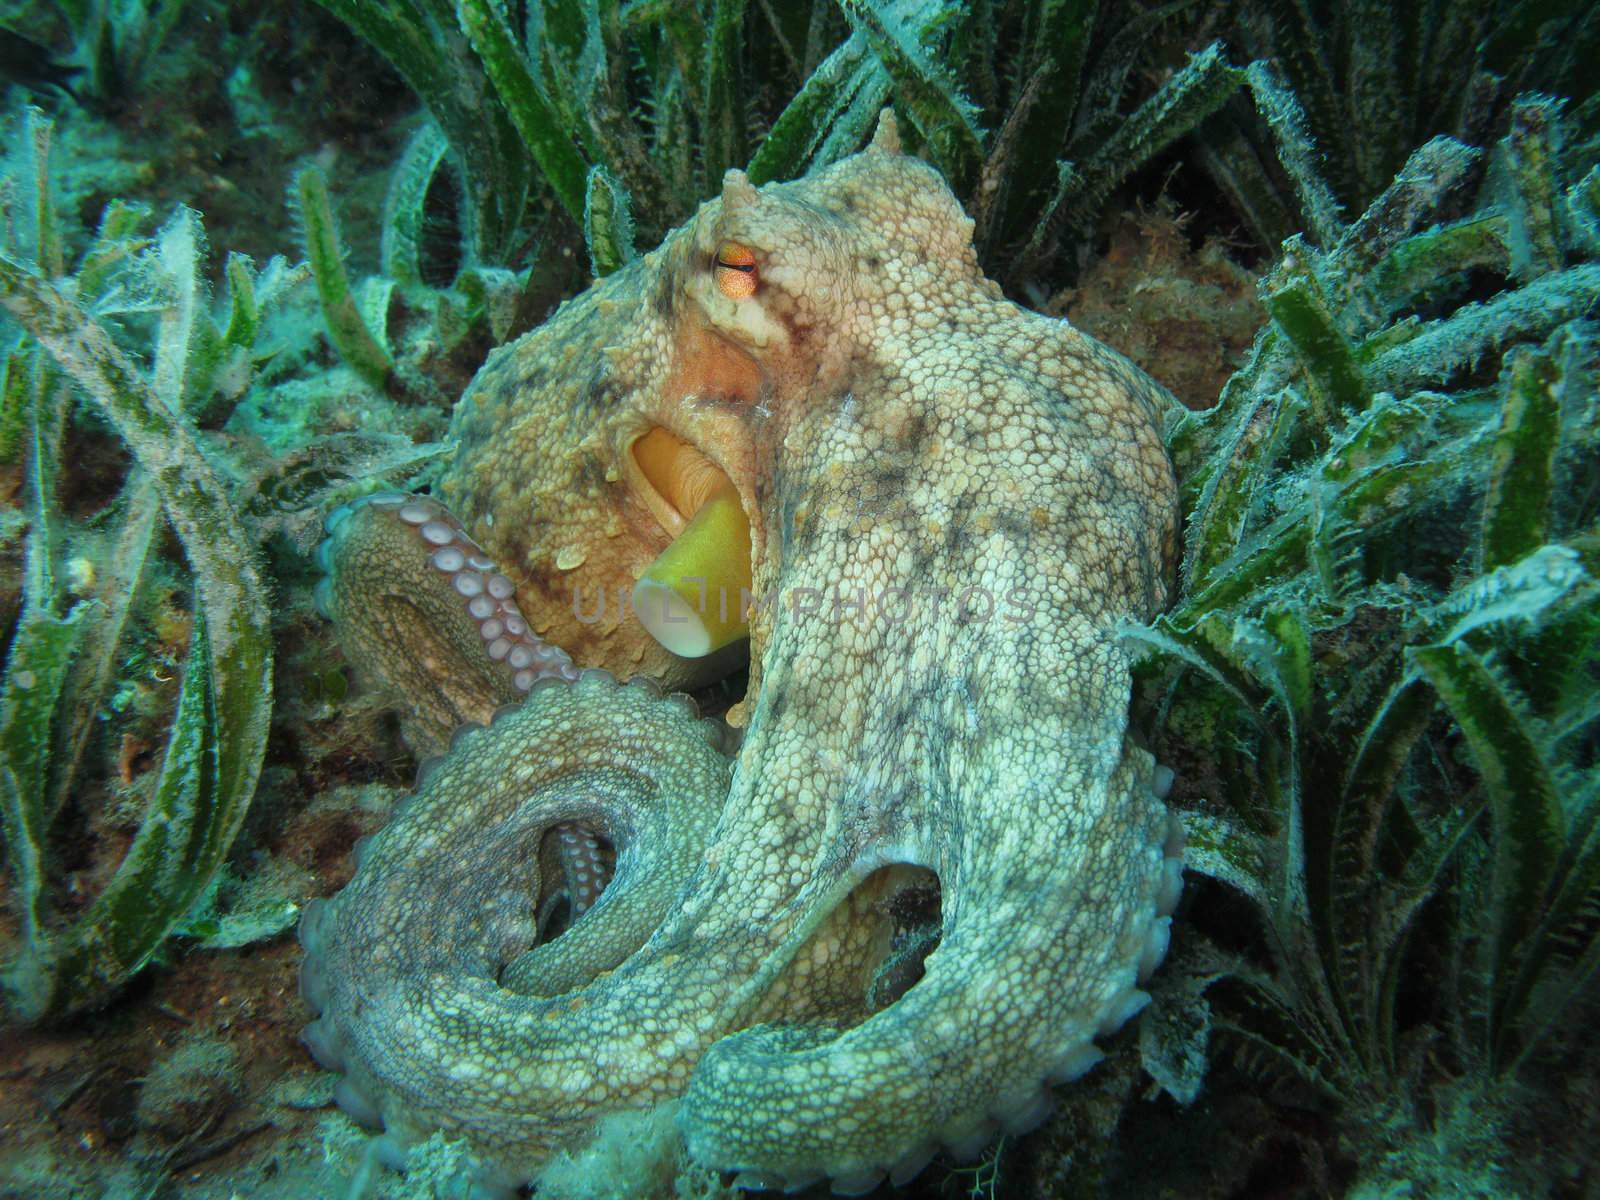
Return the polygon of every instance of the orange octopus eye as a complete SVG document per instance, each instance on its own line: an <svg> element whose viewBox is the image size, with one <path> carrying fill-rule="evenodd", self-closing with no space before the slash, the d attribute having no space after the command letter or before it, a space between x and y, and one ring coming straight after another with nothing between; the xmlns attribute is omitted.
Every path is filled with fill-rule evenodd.
<svg viewBox="0 0 1600 1200"><path fill-rule="evenodd" d="M756 257L749 247L733 242L725 242L719 247L715 262L715 277L718 288L724 296L736 300L748 298L755 292L758 280Z"/></svg>

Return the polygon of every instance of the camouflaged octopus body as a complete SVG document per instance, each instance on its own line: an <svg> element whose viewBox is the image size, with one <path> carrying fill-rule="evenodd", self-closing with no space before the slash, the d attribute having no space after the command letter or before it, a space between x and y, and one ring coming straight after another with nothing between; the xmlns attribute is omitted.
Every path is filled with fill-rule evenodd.
<svg viewBox="0 0 1600 1200"><path fill-rule="evenodd" d="M1051 1083L1077 1078L1100 1057L1090 1039L1118 1027L1148 999L1137 985L1161 959L1180 881L1181 835L1153 790L1153 762L1126 738L1129 668L1114 626L1160 608L1174 544L1174 484L1157 429L1165 394L1121 358L1065 325L1011 305L977 269L969 223L934 170L899 152L889 127L868 150L800 182L755 190L739 175L659 250L595 288L486 366L457 415L461 452L441 490L465 528L507 574L529 624L585 664L693 680L697 665L670 657L630 624L577 621L571 589L628 586L672 537L630 483L627 446L647 428L664 427L698 449L734 482L750 521L754 580L744 738L730 772L705 724L601 675L535 687L525 707L466 738L371 846L351 887L307 919L308 997L323 1013L307 1040L346 1076L347 1101L406 1140L440 1126L469 1137L493 1182L520 1183L556 1148L583 1140L598 1117L682 1095L677 1119L692 1157L755 1185L792 1186L826 1174L844 1191L914 1174L941 1143L963 1153L1040 1119ZM539 841L561 821L582 823L617 847L616 879L569 932L530 951ZM379 610L383 654L407 654L396 597L422 611L398 562L384 581L334 534L334 610L345 623ZM907 896L927 897L937 877L937 947L905 968L895 957ZM720 246L750 248L760 281L750 297L724 296L713 278ZM444 669L435 642L404 674ZM379 546L399 522L370 519Z"/></svg>

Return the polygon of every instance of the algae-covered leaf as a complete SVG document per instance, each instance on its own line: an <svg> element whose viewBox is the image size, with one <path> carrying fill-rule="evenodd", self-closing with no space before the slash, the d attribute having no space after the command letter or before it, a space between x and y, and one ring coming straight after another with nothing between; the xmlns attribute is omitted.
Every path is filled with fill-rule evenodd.
<svg viewBox="0 0 1600 1200"><path fill-rule="evenodd" d="M1570 1005L1600 978L1600 927L1594 919L1600 912L1600 774L1592 768L1582 774L1567 805L1573 816L1567 850L1562 858L1553 892L1536 936L1535 951L1525 958L1520 976L1508 991L1508 1009L1519 1022L1518 1037L1521 1044L1511 1065L1521 1061Z"/></svg>
<svg viewBox="0 0 1600 1200"><path fill-rule="evenodd" d="M338 232L322 172L314 167L306 167L298 174L295 187L308 253L329 335L344 361L374 388L383 389L393 369L393 361L379 338L370 329L346 274Z"/></svg>
<svg viewBox="0 0 1600 1200"><path fill-rule="evenodd" d="M209 321L203 279L205 242L198 212L181 206L155 236L156 266L166 284L151 384L157 399L175 413L191 397L183 394L194 375L190 368L196 353L200 326Z"/></svg>
<svg viewBox="0 0 1600 1200"><path fill-rule="evenodd" d="M969 180L982 154L983 135L977 123L978 112L942 63L930 55L920 39L928 22L920 9L908 15L875 0L842 0L842 7L856 29L863 33L874 54L895 83L896 97L913 124L926 141L937 166L952 181Z"/></svg>
<svg viewBox="0 0 1600 1200"><path fill-rule="evenodd" d="M1311 532L1306 510L1301 506L1280 516L1241 547L1237 553L1217 568L1207 583L1176 608L1172 615L1175 623L1185 626L1230 609L1253 597L1260 598L1271 588L1292 578L1305 569Z"/></svg>
<svg viewBox="0 0 1600 1200"><path fill-rule="evenodd" d="M76 608L62 618L29 604L17 626L0 689L0 767L4 774L3 816L6 847L16 882L14 900L27 945L39 942L42 933L38 909L43 881L38 869L49 821L49 780L56 711L82 632L81 609Z"/></svg>
<svg viewBox="0 0 1600 1200"><path fill-rule="evenodd" d="M1409 648L1407 657L1423 673L1464 733L1489 797L1493 845L1491 966L1497 986L1508 984L1524 957L1548 952L1549 946L1529 939L1537 928L1566 838L1566 823L1555 778L1541 742L1521 707L1479 655L1463 643ZM1525 987L1510 994L1498 992L1493 1012L1493 1055L1498 1060L1508 1052L1507 1037L1527 994Z"/></svg>
<svg viewBox="0 0 1600 1200"><path fill-rule="evenodd" d="M447 135L462 172L466 240L476 253L496 261L509 253L519 233L534 165L527 148L466 35L450 0L317 0L381 52L414 89ZM565 193L578 207L569 208L575 217L581 209L582 168L579 161L573 186Z"/></svg>
<svg viewBox="0 0 1600 1200"><path fill-rule="evenodd" d="M741 32L744 22L745 0L712 0L704 51L702 73L705 88L701 109L701 119L705 134L704 152L708 175L714 179L744 160L744 130Z"/></svg>
<svg viewBox="0 0 1600 1200"><path fill-rule="evenodd" d="M1399 780L1415 746L1429 723L1436 701L1425 685L1413 676L1394 685L1380 703L1362 733L1342 785L1340 802L1335 814L1332 850L1334 886L1353 893L1366 891L1376 871L1380 835ZM1349 920L1355 906L1344 905L1336 893L1335 919L1341 923Z"/></svg>
<svg viewBox="0 0 1600 1200"><path fill-rule="evenodd" d="M1296 607L1274 605L1264 612L1259 621L1241 621L1234 627L1233 649L1238 661L1248 665L1255 676L1268 686L1290 722L1291 738L1298 737L1300 728L1310 716L1312 696L1312 671L1309 630L1303 613Z"/></svg>
<svg viewBox="0 0 1600 1200"><path fill-rule="evenodd" d="M1191 57L1189 62L1111 131L1061 179L1057 195L1053 196L1039 227L1064 225L1081 231L1089 226L1114 188L1140 166L1194 129L1200 122L1217 110L1243 83L1243 74L1223 59L1221 43L1213 43ZM1037 229L1032 242L1041 241Z"/></svg>
<svg viewBox="0 0 1600 1200"><path fill-rule="evenodd" d="M8 658L0 701L0 755L16 789L17 820L16 837L40 845L55 814L50 785L55 751L56 715L71 663L83 632L81 605L62 616L55 578L57 512L53 501L64 405L56 383L37 374L26 396L24 414L28 444L26 499L29 528L22 578L22 611ZM8 833L8 844L16 855L24 848Z"/></svg>
<svg viewBox="0 0 1600 1200"><path fill-rule="evenodd" d="M1573 549L1559 544L1540 547L1517 562L1473 578L1457 590L1418 614L1429 628L1444 630L1436 639L1441 643L1454 643L1476 630L1507 626L1536 626L1546 614L1592 578Z"/></svg>
<svg viewBox="0 0 1600 1200"><path fill-rule="evenodd" d="M1240 551L1251 518L1258 511L1265 489L1264 482L1292 428L1309 405L1296 389L1285 388L1261 395L1253 411L1239 413L1226 445L1213 449L1207 477L1190 511L1187 527L1184 572L1189 590L1203 588L1216 577L1219 567Z"/></svg>
<svg viewBox="0 0 1600 1200"><path fill-rule="evenodd" d="M45 276L55 278L63 273L62 245L53 192L54 182L49 169L49 155L55 125L39 108L29 106L23 111L22 130L13 140L8 157L4 221L0 223L0 244L8 255L32 266Z"/></svg>
<svg viewBox="0 0 1600 1200"><path fill-rule="evenodd" d="M392 350L388 325L388 315L396 285L394 281L380 275L372 275L364 278L354 291L357 312L360 316L363 327L370 331L374 339L392 362Z"/></svg>
<svg viewBox="0 0 1600 1200"><path fill-rule="evenodd" d="M585 163L535 82L526 58L498 5L488 0L457 0L456 15L522 142L543 173L560 205L576 220L582 219L585 172Z"/></svg>
<svg viewBox="0 0 1600 1200"><path fill-rule="evenodd" d="M1449 276L1469 270L1503 271L1507 257L1505 215L1491 211L1425 230L1400 241L1381 257L1360 285L1360 302L1384 313L1400 307L1408 297L1415 296Z"/></svg>
<svg viewBox="0 0 1600 1200"><path fill-rule="evenodd" d="M15 349L0 359L0 461L7 464L16 463L25 446L34 378L34 366L40 354L37 347L28 346Z"/></svg>
<svg viewBox="0 0 1600 1200"><path fill-rule="evenodd" d="M111 881L60 942L54 966L56 990L49 1007L65 1012L88 1008L144 966L201 893L217 865L218 822L226 823L228 814L219 790L217 724L209 646L203 607L197 606L189 655L157 785L133 841Z"/></svg>
<svg viewBox="0 0 1600 1200"><path fill-rule="evenodd" d="M1308 231L1317 245L1332 248L1343 232L1339 203L1323 177L1316 144L1307 125L1304 111L1295 92L1278 79L1267 61L1256 61L1246 67L1245 76L1255 105L1273 139L1278 158L1290 178Z"/></svg>
<svg viewBox="0 0 1600 1200"><path fill-rule="evenodd" d="M169 894L132 890L140 910L127 934L80 924L62 938L62 945L76 948L56 971L51 1010L78 1010L105 1001L106 991L145 962L148 931L181 915L223 859L244 818L255 787L265 749L271 701L271 646L269 614L253 548L239 523L226 491L199 449L183 417L160 402L135 366L102 329L55 287L13 260L0 257L0 302L102 409L154 482L169 520L180 539L196 578L195 641L180 709L189 715L176 726L163 775L162 796L179 791L178 809L193 814L179 869L158 878L174 890ZM114 961L84 952L91 942L128 955ZM80 965L85 977L73 977L74 964ZM149 845L162 835L152 829Z"/></svg>
<svg viewBox="0 0 1600 1200"><path fill-rule="evenodd" d="M1190 625L1180 626L1167 614L1146 625L1127 623L1118 629L1122 639L1165 654L1199 671L1230 693L1249 711L1256 711L1264 697L1258 679L1242 666L1234 654L1234 638L1226 623L1218 616L1209 616Z"/></svg>
<svg viewBox="0 0 1600 1200"><path fill-rule="evenodd" d="M875 129L884 108L889 104L893 90L892 80L875 57L864 65L859 85L812 155L810 168L818 170L858 151Z"/></svg>
<svg viewBox="0 0 1600 1200"><path fill-rule="evenodd" d="M1391 1053L1390 1023L1377 1012L1389 991L1374 988L1374 981L1398 973L1400 942L1418 905L1432 892L1434 873L1420 871L1404 899L1394 895L1380 869L1379 847L1398 807L1395 794L1414 749L1428 727L1436 706L1434 693L1414 676L1399 682L1383 697L1361 735L1333 813L1328 859L1328 918L1333 963L1332 980L1340 1006L1386 1054ZM1415 838L1446 852L1435 856L1436 869L1457 842L1439 836L1430 841ZM1414 852L1408 862L1419 863L1423 855Z"/></svg>
<svg viewBox="0 0 1600 1200"><path fill-rule="evenodd" d="M95 587L96 603L79 605L84 614L79 665L68 682L57 720L61 730L59 758L53 781L49 813L59 813L78 779L96 725L120 664L117 651L142 586L161 512L159 497L148 472L137 468L122 490L120 517L103 570L99 571Z"/></svg>
<svg viewBox="0 0 1600 1200"><path fill-rule="evenodd" d="M1489 480L1485 495L1480 545L1483 568L1491 569L1515 562L1546 542L1555 460L1561 437L1561 403L1558 391L1559 371L1551 357L1541 352L1519 347L1507 355L1501 383L1502 401Z"/></svg>
<svg viewBox="0 0 1600 1200"><path fill-rule="evenodd" d="M1500 147L1505 168L1512 178L1507 207L1510 220L1511 271L1518 280L1531 280L1563 266L1565 258L1558 226L1558 182L1556 176L1555 153L1560 104L1547 97L1521 96L1512 103L1510 128Z"/></svg>
<svg viewBox="0 0 1600 1200"><path fill-rule="evenodd" d="M105 208L95 238L82 260L75 280L76 294L79 303L92 310L106 292L108 285L118 272L145 244L138 232L151 213L147 206L114 199Z"/></svg>
<svg viewBox="0 0 1600 1200"><path fill-rule="evenodd" d="M584 231L594 276L598 279L610 274L634 259L637 255L628 193L614 176L602 166L595 166L589 171L584 208Z"/></svg>
<svg viewBox="0 0 1600 1200"><path fill-rule="evenodd" d="M1318 425L1325 425L1336 413L1361 411L1371 396L1349 340L1337 323L1315 274L1315 260L1318 252L1295 237L1284 245L1284 259L1262 287L1262 300L1274 322L1293 349L1311 385L1312 395L1319 402Z"/></svg>
<svg viewBox="0 0 1600 1200"><path fill-rule="evenodd" d="M827 165L815 157L817 149L852 109L852 102L862 91L870 75L882 73L882 68L870 52L864 34L856 30L833 51L807 79L800 91L793 96L752 158L746 171L753 184L794 178L804 173L809 165ZM871 127L865 124L857 133L858 139ZM876 119L875 110L867 119Z"/></svg>
<svg viewBox="0 0 1600 1200"><path fill-rule="evenodd" d="M1310 634L1303 612L1292 606L1270 606L1259 621L1241 619L1233 625L1229 659L1254 675L1273 697L1287 725L1286 735L1263 742L1262 778L1280 824L1276 850L1277 877L1271 892L1278 922L1288 919L1307 920L1310 907L1306 889L1305 866L1304 762L1307 752L1307 730L1312 698Z"/></svg>
<svg viewBox="0 0 1600 1200"><path fill-rule="evenodd" d="M1450 137L1435 137L1412 153L1394 179L1344 232L1332 252L1342 268L1341 286L1359 279L1416 230L1430 226L1457 199L1464 184L1473 179L1482 153Z"/></svg>
<svg viewBox="0 0 1600 1200"><path fill-rule="evenodd" d="M1219 814L1185 813L1184 818L1185 839L1184 864L1186 869L1196 871L1231 887L1248 897L1262 910L1270 908L1274 882L1270 854L1261 835Z"/></svg>
<svg viewBox="0 0 1600 1200"><path fill-rule="evenodd" d="M1369 389L1404 394L1425 386L1446 383L1500 349L1518 341L1542 338L1561 326L1586 317L1592 310L1595 295L1600 294L1600 263L1584 263L1542 276L1521 288L1497 296L1485 302L1463 305L1447 316L1429 323L1418 335L1376 357L1366 372Z"/></svg>
<svg viewBox="0 0 1600 1200"><path fill-rule="evenodd" d="M427 195L449 147L445 134L436 122L428 121L422 124L408 141L391 175L385 198L381 236L381 262L383 274L404 288L422 285L422 249Z"/></svg>
<svg viewBox="0 0 1600 1200"><path fill-rule="evenodd" d="M229 287L229 318L222 337L223 346L247 351L253 348L260 324L261 310L255 291L255 282L248 257L231 251L226 260L225 272Z"/></svg>
<svg viewBox="0 0 1600 1200"><path fill-rule="evenodd" d="M57 717L84 630L82 603L60 617L53 570L54 474L59 448L61 411L52 385L37 379L27 394L25 414L29 445L27 500L30 522L22 584L22 613L13 634L0 691L0 824L14 881L11 900L22 932L20 951L6 964L0 983L23 1019L35 1018L47 997L53 949L41 909L44 885L43 864L46 840L57 802L51 779L61 770L52 763L57 741Z"/></svg>
<svg viewBox="0 0 1600 1200"><path fill-rule="evenodd" d="M452 443L416 444L402 434L347 433L322 436L276 459L242 489L237 501L241 513L260 533L279 528L286 518L309 514L320 526L320 514L332 505L373 488L382 480L406 480L451 451Z"/></svg>

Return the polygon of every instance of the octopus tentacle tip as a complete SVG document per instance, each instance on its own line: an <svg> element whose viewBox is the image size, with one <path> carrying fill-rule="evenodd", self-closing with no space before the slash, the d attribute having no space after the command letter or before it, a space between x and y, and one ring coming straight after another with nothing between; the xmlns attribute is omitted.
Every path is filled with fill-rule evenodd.
<svg viewBox="0 0 1600 1200"><path fill-rule="evenodd" d="M1168 857L1163 860L1161 877L1156 898L1156 911L1158 915L1167 916L1175 911L1182 893L1183 860L1179 857Z"/></svg>
<svg viewBox="0 0 1600 1200"><path fill-rule="evenodd" d="M498 723L516 712L522 707L522 703L507 703L496 708L490 718L489 727L492 728ZM560 683L558 678L553 682Z"/></svg>
<svg viewBox="0 0 1600 1200"><path fill-rule="evenodd" d="M430 781L443 765L445 760L445 755L436 755L425 759L418 764L413 786L413 791L419 791L426 787ZM397 810L391 817L399 815Z"/></svg>
<svg viewBox="0 0 1600 1200"><path fill-rule="evenodd" d="M332 580L325 575L313 588L313 600L316 611L325 618L332 620L336 617L334 602L333 585ZM323 567L325 573L332 567Z"/></svg>
<svg viewBox="0 0 1600 1200"><path fill-rule="evenodd" d="M345 1075L335 1084L334 1099L339 1108L357 1124L372 1130L381 1130L384 1124L380 1110L366 1094Z"/></svg>
<svg viewBox="0 0 1600 1200"><path fill-rule="evenodd" d="M731 1184L734 1189L751 1192L769 1191L784 1192L791 1190L792 1186L788 1178L780 1173L749 1170L737 1172Z"/></svg>
<svg viewBox="0 0 1600 1200"><path fill-rule="evenodd" d="M730 757L735 757L741 752L746 730L742 727L732 725L721 719L709 719L715 726L720 737L722 753Z"/></svg>
<svg viewBox="0 0 1600 1200"><path fill-rule="evenodd" d="M1030 1087L1022 1089L1014 1096L1004 1099L997 1105L993 1114L1004 1134L1014 1136L1028 1133L1042 1125L1055 1112L1055 1101L1046 1088L1036 1084Z"/></svg>
<svg viewBox="0 0 1600 1200"><path fill-rule="evenodd" d="M580 688L610 688L620 686L615 675L611 671L598 667L585 667L579 669L576 682Z"/></svg>
<svg viewBox="0 0 1600 1200"><path fill-rule="evenodd" d="M356 510L359 505L359 501L351 501L340 504L328 512L323 521L323 529L326 534L333 534Z"/></svg>
<svg viewBox="0 0 1600 1200"><path fill-rule="evenodd" d="M684 692L674 692L663 695L664 702L680 711L688 719L692 721L700 721L700 707L693 697Z"/></svg>
<svg viewBox="0 0 1600 1200"><path fill-rule="evenodd" d="M938 1143L933 1140L924 1140L902 1155L890 1169L889 1175L890 1183L897 1187L902 1187L921 1173L938 1151Z"/></svg>
<svg viewBox="0 0 1600 1200"><path fill-rule="evenodd" d="M1084 1041L1063 1054L1045 1076L1052 1084L1061 1085L1073 1083L1081 1079L1104 1059L1105 1055L1092 1041Z"/></svg>
<svg viewBox="0 0 1600 1200"><path fill-rule="evenodd" d="M325 575L333 571L334 561L334 545L331 538L327 538L319 542L313 556L314 562L320 572Z"/></svg>
<svg viewBox="0 0 1600 1200"><path fill-rule="evenodd" d="M310 1024L302 1031L301 1040L318 1063L329 1071L342 1072L346 1069L346 1058L344 1049L335 1029L327 1021L319 1020Z"/></svg>
<svg viewBox="0 0 1600 1200"><path fill-rule="evenodd" d="M737 739L730 739L728 726L717 718L702 718L698 720L697 727L705 741L722 755L731 758L736 755L738 747Z"/></svg>
<svg viewBox="0 0 1600 1200"><path fill-rule="evenodd" d="M374 1149L379 1162L391 1171L403 1172L408 1168L410 1149L395 1135L387 1133L375 1140Z"/></svg>
<svg viewBox="0 0 1600 1200"><path fill-rule="evenodd" d="M307 955L305 963L312 963L322 947L324 926L329 917L331 901L320 898L309 900L303 907L298 928L298 938Z"/></svg>
<svg viewBox="0 0 1600 1200"><path fill-rule="evenodd" d="M1180 816L1176 812L1168 811L1166 833L1163 845L1163 854L1170 859L1182 859L1186 838L1184 827Z"/></svg>
<svg viewBox="0 0 1600 1200"><path fill-rule="evenodd" d="M1138 980L1141 985L1148 981L1165 958L1169 948L1171 929L1171 915L1161 915L1151 922L1147 932L1147 939L1139 961L1138 972Z"/></svg>
<svg viewBox="0 0 1600 1200"><path fill-rule="evenodd" d="M998 1124L988 1117L965 1119L948 1127L942 1136L943 1143L952 1159L958 1162L969 1162L978 1158L1000 1132Z"/></svg>
<svg viewBox="0 0 1600 1200"><path fill-rule="evenodd" d="M301 963L301 978L299 978L299 993L309 1009L320 1014L328 1005L328 979L323 972L322 964L315 953L307 949L307 955Z"/></svg>
<svg viewBox="0 0 1600 1200"><path fill-rule="evenodd" d="M1129 987L1115 997L1102 1013L1097 1032L1101 1036L1108 1036L1115 1033L1136 1016L1148 1005L1151 999L1150 994L1134 987Z"/></svg>
<svg viewBox="0 0 1600 1200"><path fill-rule="evenodd" d="M457 727L451 734L448 749L444 757L448 757L450 753L467 744L487 727L477 722L467 722Z"/></svg>
<svg viewBox="0 0 1600 1200"><path fill-rule="evenodd" d="M834 1195L847 1196L864 1196L873 1192L886 1177L886 1172L880 1169L871 1168L838 1175L831 1180L831 1191Z"/></svg>
<svg viewBox="0 0 1600 1200"><path fill-rule="evenodd" d="M1159 799L1167 799L1175 780L1175 773L1172 768L1158 763L1153 770L1151 780L1152 793Z"/></svg>
<svg viewBox="0 0 1600 1200"><path fill-rule="evenodd" d="M302 1032L301 1038L315 1060L326 1069L335 1072L344 1072L346 1065L345 1054L337 1032L330 1023L319 1019L306 1027Z"/></svg>

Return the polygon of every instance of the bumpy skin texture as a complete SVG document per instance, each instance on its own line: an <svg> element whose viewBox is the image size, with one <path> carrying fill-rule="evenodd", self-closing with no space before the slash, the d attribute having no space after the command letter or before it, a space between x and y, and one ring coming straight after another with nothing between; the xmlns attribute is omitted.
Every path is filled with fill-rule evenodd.
<svg viewBox="0 0 1600 1200"><path fill-rule="evenodd" d="M738 174L658 251L594 288L486 365L456 416L460 451L442 497L511 579L532 626L583 664L689 682L698 668L658 650L637 625L577 622L570 588L625 590L674 533L630 484L627 446L649 427L666 427L710 457L738 487L753 533L754 608L744 740L726 790L642 794L626 805L675 829L664 871L681 890L631 905L630 845L595 910L533 955L561 953L553 984L524 961L509 991L494 982L529 931L430 930L414 919L403 947L387 931L428 904L381 882L429 856L428 875L506 896L505 864L480 862L481 843L499 844L507 800L460 758L492 753L500 763L566 762L572 714L555 734L537 711L503 719L459 749L369 852L353 885L308 923L309 996L324 1011L312 1044L347 1073L354 1101L408 1138L439 1125L468 1134L497 1182L516 1182L605 1113L683 1095L679 1121L694 1159L778 1187L826 1174L847 1190L914 1173L940 1143L971 1153L1001 1128L1027 1128L1043 1112L1046 1082L1076 1078L1099 1057L1090 1039L1119 1026L1147 999L1136 986L1163 955L1181 867L1181 834L1152 789L1152 760L1126 739L1129 668L1114 627L1162 606L1175 546L1175 487L1157 429L1167 395L1120 357L1067 326L1013 306L977 268L969 222L934 170L898 151L891 124L868 150L800 182L755 190ZM413 589L439 592L441 573L394 561L385 575L357 569L362 547L394 538L393 518L376 511L353 518L334 557L334 611L347 626ZM897 905L933 874L941 887L938 948L893 987ZM760 284L743 300L718 292L713 262L728 241L754 251ZM571 701L614 736L613 684L573 684ZM675 768L715 773L693 728L677 744L648 735ZM616 803L580 811L571 796L521 820L615 822ZM624 930L603 923L608 905L634 908ZM383 654L404 655L407 640L387 624ZM464 662L482 649L471 633L454 641ZM529 699L542 711L560 684Z"/></svg>

